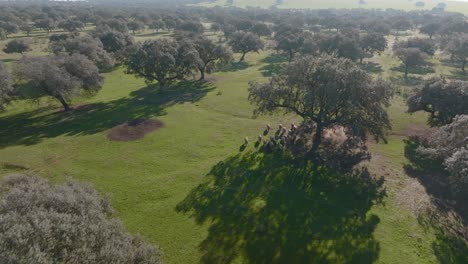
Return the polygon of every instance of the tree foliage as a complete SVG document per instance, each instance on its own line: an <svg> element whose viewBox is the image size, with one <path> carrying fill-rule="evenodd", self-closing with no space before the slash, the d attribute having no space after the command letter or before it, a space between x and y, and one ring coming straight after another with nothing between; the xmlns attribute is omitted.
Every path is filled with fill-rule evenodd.
<svg viewBox="0 0 468 264"><path fill-rule="evenodd" d="M249 31L256 34L260 36L264 36L267 37L271 36L272 32L270 28L267 24L263 23L257 23L252 26L252 27Z"/></svg>
<svg viewBox="0 0 468 264"><path fill-rule="evenodd" d="M306 155L313 159L317 158L324 136L325 130L341 127L350 139L359 139L364 140L369 133L377 139L385 139L385 130L390 128L390 123L385 107L388 106L392 91L389 84L380 79L374 79L368 74L348 59L342 59L328 55L324 55L317 57L305 57L292 63L277 75L271 78L269 83L263 84L252 82L249 89L249 100L257 106L254 114L268 114L280 110L286 113L293 113L303 118L303 143L307 146ZM355 146L360 145L355 142Z"/></svg>
<svg viewBox="0 0 468 264"><path fill-rule="evenodd" d="M314 37L316 41L318 49L323 53L326 53L330 55L334 54L340 57L347 58L354 61L358 60L361 56L361 49L359 45L359 35L355 32L349 32L346 34L341 33L329 34L316 34Z"/></svg>
<svg viewBox="0 0 468 264"><path fill-rule="evenodd" d="M31 50L30 47L29 43L25 40L21 39L13 39L6 44L3 50L6 53L23 53Z"/></svg>
<svg viewBox="0 0 468 264"><path fill-rule="evenodd" d="M141 264L160 263L159 251L138 237L134 237L125 231L120 221L112 217L113 211L109 201L98 194L91 186L73 181L68 181L61 185L53 186L43 179L31 176L17 175L6 178L1 190L0 215L0 258L4 264L13 263L127 263Z"/></svg>
<svg viewBox="0 0 468 264"><path fill-rule="evenodd" d="M115 55L119 60L123 56L122 53L129 47L134 44L134 38L127 33L125 33L112 29L108 26L99 26L93 34L93 36L99 39L103 45L103 47L106 51Z"/></svg>
<svg viewBox="0 0 468 264"><path fill-rule="evenodd" d="M73 32L81 30L86 26L80 21L75 19L67 19L62 21L61 20L58 24L58 27L70 32Z"/></svg>
<svg viewBox="0 0 468 264"><path fill-rule="evenodd" d="M179 25L177 27L178 30L191 32L196 33L202 33L204 32L204 28L202 24L198 21L194 21L190 20L191 21L185 21L183 22Z"/></svg>
<svg viewBox="0 0 468 264"><path fill-rule="evenodd" d="M450 54L451 58L455 61L459 63L461 68L463 72L465 72L465 68L468 61L468 34L453 34L448 41L448 42L445 48L445 51Z"/></svg>
<svg viewBox="0 0 468 264"><path fill-rule="evenodd" d="M174 40L164 39L160 39L156 40L150 40L146 41L142 44L136 44L133 48L126 60L127 72L143 78L149 82L158 81L160 88L164 88L172 81L183 78L197 67L198 58L198 53L191 43L185 42L180 43Z"/></svg>
<svg viewBox="0 0 468 264"><path fill-rule="evenodd" d="M277 50L284 51L288 56L288 61L291 62L295 54L300 51L304 44L305 39L303 31L288 25L281 25L275 34L276 48Z"/></svg>
<svg viewBox="0 0 468 264"><path fill-rule="evenodd" d="M439 178L434 180L448 184L453 196L457 198L463 197L462 201L468 198L468 140L468 115L460 115L453 118L453 122L439 128L428 136L412 140L417 141L418 146L415 152L419 160L425 160L430 162L432 168L440 167L446 172L438 176Z"/></svg>
<svg viewBox="0 0 468 264"><path fill-rule="evenodd" d="M200 73L200 78L202 81L205 77L205 73L206 71L210 72L212 70L218 65L226 64L232 60L232 53L231 49L224 45L215 43L211 40L201 35L195 36L191 39L187 39L196 51L197 53L197 61L196 59L197 68Z"/></svg>
<svg viewBox="0 0 468 264"><path fill-rule="evenodd" d="M233 33L230 37L229 45L230 44L231 45L234 52L243 54L242 55L239 61L244 61L245 57L246 54L250 52L258 52L258 51L263 49L264 45L263 41L259 38L259 36L253 33L249 32L246 32L238 31Z"/></svg>
<svg viewBox="0 0 468 264"><path fill-rule="evenodd" d="M128 29L132 31L133 34L135 34L135 32L143 30L145 27L145 25L141 22L136 20L132 20L127 23Z"/></svg>
<svg viewBox="0 0 468 264"><path fill-rule="evenodd" d="M458 81L448 81L443 78L434 78L425 82L416 93L416 94L409 98L407 103L409 108L408 111L412 113L419 111L424 111L429 113L428 123L432 126L437 126L449 124L456 115L461 115L468 114L468 82Z"/></svg>
<svg viewBox="0 0 468 264"><path fill-rule="evenodd" d="M0 110L3 110L5 105L6 104L10 101L14 90L13 85L13 79L10 73L4 64L0 62Z"/></svg>
<svg viewBox="0 0 468 264"><path fill-rule="evenodd" d="M432 39L433 36L440 30L441 26L440 22L430 22L421 26L419 30L421 33L426 34Z"/></svg>
<svg viewBox="0 0 468 264"><path fill-rule="evenodd" d="M426 54L420 51L420 49L416 48L401 48L397 46L394 46L393 51L394 55L401 61L404 66L405 70L404 69L405 78L407 78L408 77L409 69L413 67L421 66L426 64L426 60L427 56Z"/></svg>
<svg viewBox="0 0 468 264"><path fill-rule="evenodd" d="M54 20L49 18L42 18L44 19L39 19L35 21L35 27L38 28L45 30L48 32L49 32L55 28L56 26L56 24Z"/></svg>
<svg viewBox="0 0 468 264"><path fill-rule="evenodd" d="M360 63L361 62L362 64L363 58L367 57L371 57L374 53L379 52L384 52L387 46L387 40L383 34L377 33L367 33L362 36L360 36L359 41L359 45L361 49Z"/></svg>
<svg viewBox="0 0 468 264"><path fill-rule="evenodd" d="M15 70L15 74L24 88L28 91L28 96L33 98L38 98L42 96L50 96L58 100L63 106L65 111L70 110L69 101L72 97L85 93L87 95L92 95L98 92L101 87L103 78L99 73L97 66L85 56L80 54L75 54L71 55L58 55L44 57L24 58L17 63Z"/></svg>
<svg viewBox="0 0 468 264"><path fill-rule="evenodd" d="M89 59L95 63L100 69L108 69L114 66L114 61L110 54L105 50L102 43L99 39L95 39L88 35L84 35L80 37L75 37L73 36L55 40L49 42L49 49L55 54L59 54L63 52L70 54L80 54L85 55Z"/></svg>

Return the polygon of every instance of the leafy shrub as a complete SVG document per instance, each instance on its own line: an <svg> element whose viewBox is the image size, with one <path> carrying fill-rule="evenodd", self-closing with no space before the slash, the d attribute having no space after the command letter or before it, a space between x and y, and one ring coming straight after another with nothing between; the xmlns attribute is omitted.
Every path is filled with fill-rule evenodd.
<svg viewBox="0 0 468 264"><path fill-rule="evenodd" d="M18 175L7 177L1 189L0 212L0 263L144 263L160 263L158 250L137 237L132 236L124 231L121 223L116 219L111 217L113 210L108 200L100 196L91 186L73 181L68 181L61 185L50 185L46 180L32 176Z"/></svg>

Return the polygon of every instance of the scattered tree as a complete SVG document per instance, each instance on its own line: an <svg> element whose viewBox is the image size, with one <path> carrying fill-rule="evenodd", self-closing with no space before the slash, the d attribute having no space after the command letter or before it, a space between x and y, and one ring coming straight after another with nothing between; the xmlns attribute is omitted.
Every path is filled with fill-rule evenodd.
<svg viewBox="0 0 468 264"><path fill-rule="evenodd" d="M61 21L58 23L58 27L70 32L73 32L82 30L85 26L81 21L74 19L68 19Z"/></svg>
<svg viewBox="0 0 468 264"><path fill-rule="evenodd" d="M80 54L85 55L89 59L95 63L100 69L108 69L114 67L114 62L112 57L106 51L103 47L102 43L99 39L95 39L88 35L84 35L80 37L70 37L49 42L49 47L51 51L55 54L59 54L63 52L70 54Z"/></svg>
<svg viewBox="0 0 468 264"><path fill-rule="evenodd" d="M331 34L318 34L314 36L314 40L315 39L320 52L326 53L330 55L335 54L339 57L347 58L355 61L360 58L362 53L359 44L359 39L358 35L353 32L350 32L346 34L341 33Z"/></svg>
<svg viewBox="0 0 468 264"><path fill-rule="evenodd" d="M393 24L393 29L394 29L399 32L400 31L406 31L410 29L412 27L412 23L408 20L404 18L397 18Z"/></svg>
<svg viewBox="0 0 468 264"><path fill-rule="evenodd" d="M468 34L455 34L450 37L450 38L445 48L445 51L450 54L452 60L453 60L459 63L461 68L463 72L465 72L465 68L468 61Z"/></svg>
<svg viewBox="0 0 468 264"><path fill-rule="evenodd" d="M26 33L28 37L29 35L30 37L30 33L34 30L34 27L31 25L26 23L27 24L24 24L20 26L20 30Z"/></svg>
<svg viewBox="0 0 468 264"><path fill-rule="evenodd" d="M134 20L127 23L128 29L132 31L133 35L134 34L138 31L144 30L145 26L142 22Z"/></svg>
<svg viewBox="0 0 468 264"><path fill-rule="evenodd" d="M428 123L432 126L437 126L449 124L456 115L464 115L468 114L468 82L456 81L448 81L442 78L433 78L433 79L426 81L416 93L416 94L408 99L408 112L413 113L419 111L424 111L430 114L429 116Z"/></svg>
<svg viewBox="0 0 468 264"><path fill-rule="evenodd" d="M174 40L162 39L146 41L142 44L136 44L133 48L126 60L127 72L143 78L149 82L157 81L160 88L164 88L172 81L179 79L181 79L195 68L197 64L198 55L195 49L188 42L181 45Z"/></svg>
<svg viewBox="0 0 468 264"><path fill-rule="evenodd" d="M387 46L387 40L384 35L377 33L368 33L359 37L359 45L361 49L360 63L362 63L364 58L366 57L370 57L376 52L384 52Z"/></svg>
<svg viewBox="0 0 468 264"><path fill-rule="evenodd" d="M207 70L209 71L215 67L215 64L224 64L232 60L232 52L229 48L224 45L220 44L216 44L211 40L203 36L199 36L194 39L193 43L194 47L198 54L199 60L198 65L198 69L200 73L200 80L203 80L205 77L205 73Z"/></svg>
<svg viewBox="0 0 468 264"><path fill-rule="evenodd" d="M420 27L419 31L424 34L427 34L430 38L430 39L440 30L441 26L440 22L430 22Z"/></svg>
<svg viewBox="0 0 468 264"><path fill-rule="evenodd" d="M250 30L250 32L254 33L260 36L264 36L267 37L271 36L272 32L268 25L267 25L263 23L256 23Z"/></svg>
<svg viewBox="0 0 468 264"><path fill-rule="evenodd" d="M7 35L6 31L2 28L0 28L0 40L4 40L7 39Z"/></svg>
<svg viewBox="0 0 468 264"><path fill-rule="evenodd" d="M49 33L55 28L55 21L52 19L47 18L43 19L40 19L35 21L35 27L38 28L45 30Z"/></svg>
<svg viewBox="0 0 468 264"><path fill-rule="evenodd" d="M291 62L295 54L300 51L303 46L305 38L304 39L304 34L302 30L296 29L290 26L281 26L275 35L276 47L277 51L278 50L284 51L288 56L288 61Z"/></svg>
<svg viewBox="0 0 468 264"><path fill-rule="evenodd" d="M128 33L128 29L127 24L126 22L120 19L118 19L112 18L114 19L109 19L101 22L98 26L99 27L106 27L106 26L111 29L125 34Z"/></svg>
<svg viewBox="0 0 468 264"><path fill-rule="evenodd" d="M254 114L268 114L280 110L287 113L294 113L302 118L304 134L301 143L302 147L307 147L305 154L309 159L318 160L325 130L341 127L349 137L363 142L369 133L377 139L385 139L384 129L390 128L390 121L385 109L388 104L393 91L388 84L380 79L374 79L368 74L348 59L343 59L327 55L317 57L308 56L293 62L267 83L261 84L252 81L249 90L249 100L257 106Z"/></svg>
<svg viewBox="0 0 468 264"><path fill-rule="evenodd" d="M177 26L177 29L182 31L186 31L196 33L202 33L204 32L204 28L202 24L200 22L196 21L184 21L184 22Z"/></svg>
<svg viewBox="0 0 468 264"><path fill-rule="evenodd" d="M396 43L397 46L403 48L417 48L422 52L426 53L427 55L432 56L434 55L436 51L436 47L434 43L434 42L429 39L425 38L419 38L415 37L417 38L410 38L405 41L401 41Z"/></svg>
<svg viewBox="0 0 468 264"><path fill-rule="evenodd" d="M19 53L23 54L23 53L31 50L30 47L29 43L25 40L21 39L14 39L8 42L3 50L6 53Z"/></svg>
<svg viewBox="0 0 468 264"><path fill-rule="evenodd" d="M166 28L166 26L163 20L159 19L158 20L154 20L149 26L149 28L157 31L162 30Z"/></svg>
<svg viewBox="0 0 468 264"><path fill-rule="evenodd" d="M58 100L62 105L65 111L70 110L69 101L72 97L77 95L83 92L87 95L92 95L98 92L101 87L103 78L99 75L99 71L93 62L83 55L79 54L74 54L69 56L62 55L60 56L53 56L29 58L23 58L17 64L15 70L15 74L23 86L29 90L29 94L36 98L43 96L50 96Z"/></svg>
<svg viewBox="0 0 468 264"><path fill-rule="evenodd" d="M394 46L394 54L403 64L405 69L404 72L405 79L409 78L408 77L409 69L412 67L421 66L426 64L426 59L427 55L419 50L418 48L395 48Z"/></svg>
<svg viewBox="0 0 468 264"><path fill-rule="evenodd" d="M92 34L96 37L101 41L105 50L110 53L118 53L130 46L134 44L134 38L127 33L123 33L109 28L110 27L100 27Z"/></svg>
<svg viewBox="0 0 468 264"><path fill-rule="evenodd" d="M255 34L249 32L245 32L240 31L233 33L230 39L229 43L232 47L234 52L239 53L243 54L242 55L239 61L240 62L244 61L245 57L246 54L250 52L257 52L262 49L263 49L264 45L264 44L260 38Z"/></svg>
<svg viewBox="0 0 468 264"><path fill-rule="evenodd" d="M19 29L18 24L15 23L10 21L7 22L3 21L0 20L0 29L1 27L4 31L6 35L17 33Z"/></svg>

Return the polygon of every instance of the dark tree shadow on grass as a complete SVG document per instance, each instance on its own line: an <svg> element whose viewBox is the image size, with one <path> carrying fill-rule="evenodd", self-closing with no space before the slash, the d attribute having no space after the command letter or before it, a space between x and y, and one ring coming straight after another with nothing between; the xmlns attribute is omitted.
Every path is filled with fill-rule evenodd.
<svg viewBox="0 0 468 264"><path fill-rule="evenodd" d="M200 224L210 224L208 235L198 248L202 253L202 263L229 263L241 259L243 263L372 263L377 260L380 248L379 242L375 240L373 233L380 219L368 212L374 204L381 202L385 194L382 188L383 180L375 180L365 172L361 174L339 175L329 171L322 170L316 175L311 175L311 166L299 163L279 153L265 155L249 152L229 158L213 167L207 178L206 182L193 189L183 201L176 207L177 211L189 214Z"/></svg>
<svg viewBox="0 0 468 264"><path fill-rule="evenodd" d="M201 99L210 91L214 89L212 85L206 82L184 81L176 84L172 87L160 90L153 86L149 86L133 92L127 97L107 102L94 103L76 107L76 109L69 112L53 112L43 113L45 109L37 109L33 111L25 112L0 118L0 148L17 145L31 145L39 143L42 139L66 135L67 136L88 135L98 133L109 129L124 122L136 119L142 119L164 115L165 113L165 108L175 104L189 102L193 103Z"/></svg>
<svg viewBox="0 0 468 264"><path fill-rule="evenodd" d="M434 252L440 264L464 264L468 263L468 244L463 240L451 234L446 232L442 229L436 230L436 239L432 246Z"/></svg>
<svg viewBox="0 0 468 264"><path fill-rule="evenodd" d="M364 70L368 72L375 73L382 73L383 71L383 70L380 64L373 62L367 61L369 62L365 62L362 64L360 64L360 67Z"/></svg>
<svg viewBox="0 0 468 264"><path fill-rule="evenodd" d="M273 64L284 63L288 62L288 57L280 54L273 54L271 55L270 55L261 60L262 63Z"/></svg>
<svg viewBox="0 0 468 264"><path fill-rule="evenodd" d="M468 72L464 72L460 70L451 70L450 72L451 74L447 76L450 79L460 80L464 81L468 81Z"/></svg>
<svg viewBox="0 0 468 264"><path fill-rule="evenodd" d="M435 73L435 71L431 64L430 66L428 63L428 65L416 67L409 67L408 72L410 74L427 75L425 74ZM406 72L405 71L405 67L403 65L399 65L401 66L391 68L392 71L396 71L402 73Z"/></svg>
<svg viewBox="0 0 468 264"><path fill-rule="evenodd" d="M262 62L267 64L260 68L260 71L264 77L270 77L278 73L282 70L284 65L288 62L288 58L287 57L280 54L272 54L274 55L270 55L262 60Z"/></svg>
<svg viewBox="0 0 468 264"><path fill-rule="evenodd" d="M251 65L244 61L242 62L232 62L231 64L223 66L218 69L219 72L233 72L242 70L246 69L251 66Z"/></svg>
<svg viewBox="0 0 468 264"><path fill-rule="evenodd" d="M391 82L397 85L406 86L415 86L419 85L424 82L424 78L420 76L410 75L407 77L408 78L391 76L390 79Z"/></svg>
<svg viewBox="0 0 468 264"><path fill-rule="evenodd" d="M283 68L284 67L280 64L268 64L260 68L260 71L264 77L270 77L274 75L275 74L279 73Z"/></svg>
<svg viewBox="0 0 468 264"><path fill-rule="evenodd" d="M16 59L0 59L0 61L4 62L2 63L7 63L17 61Z"/></svg>

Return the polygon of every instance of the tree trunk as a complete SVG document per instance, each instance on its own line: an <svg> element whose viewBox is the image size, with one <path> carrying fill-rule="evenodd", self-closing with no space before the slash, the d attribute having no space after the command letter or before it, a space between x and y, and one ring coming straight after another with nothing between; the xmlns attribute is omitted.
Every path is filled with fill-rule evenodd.
<svg viewBox="0 0 468 264"><path fill-rule="evenodd" d="M246 52L245 54L245 51L242 55L242 56L239 61L239 62L243 62L245 59Z"/></svg>
<svg viewBox="0 0 468 264"><path fill-rule="evenodd" d="M409 65L405 64L405 79L409 78L408 77L408 66Z"/></svg>
<svg viewBox="0 0 468 264"><path fill-rule="evenodd" d="M289 61L288 59L289 65L292 61L294 56L294 54L292 50L289 50Z"/></svg>
<svg viewBox="0 0 468 264"><path fill-rule="evenodd" d="M200 73L200 77L199 80L204 80L205 78L205 68L199 68Z"/></svg>
<svg viewBox="0 0 468 264"><path fill-rule="evenodd" d="M314 163L314 168L317 168L319 164L319 148L322 142L322 140L323 132L324 128L322 123L317 123L317 126L314 137L311 150L309 151L309 155Z"/></svg>
<svg viewBox="0 0 468 264"><path fill-rule="evenodd" d="M166 81L162 79L160 80L158 80L159 88L160 90L164 90L164 89L166 86Z"/></svg>
<svg viewBox="0 0 468 264"><path fill-rule="evenodd" d="M466 68L467 61L466 60L462 62L462 71L465 72L465 66Z"/></svg>
<svg viewBox="0 0 468 264"><path fill-rule="evenodd" d="M66 101L62 96L56 96L56 99L59 100L63 107L65 112L70 111L68 110L72 110L71 109L69 105Z"/></svg>

